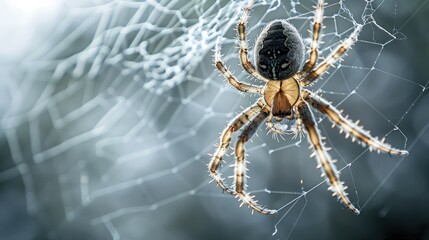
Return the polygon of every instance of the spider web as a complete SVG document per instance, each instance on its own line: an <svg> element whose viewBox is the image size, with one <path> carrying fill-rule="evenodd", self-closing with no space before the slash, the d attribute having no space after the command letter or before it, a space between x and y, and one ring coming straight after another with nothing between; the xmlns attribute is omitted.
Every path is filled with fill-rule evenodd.
<svg viewBox="0 0 429 240"><path fill-rule="evenodd" d="M171 0L165 1L101 1L79 2L65 6L61 19L48 39L24 60L15 76L19 80L7 83L13 102L1 121L15 166L0 172L2 182L19 176L23 182L28 212L38 220L50 239L66 239L78 233L82 239L200 239L204 236L211 236L215 239L308 238L318 232L321 238L356 234L357 229L348 233L333 230L331 226L345 226L332 219L350 219L356 218L331 197L310 153L306 139L293 139L288 136L279 141L267 135L264 126L247 146L249 165L249 188L261 202L280 211L275 217L252 215L250 210L239 207L235 199L222 193L209 179L206 167L226 121L256 100L256 96L244 95L231 88L213 67L213 47L217 40L221 41L225 62L240 80L252 82L239 66L235 26L246 1L207 0L199 1ZM353 119L360 119L364 127L398 148L412 149L428 128L428 124L421 124L421 135L409 137L412 127L406 125L411 110L426 92L429 81L412 79L402 60L393 49L406 38L401 29L406 23L402 14L415 14L418 7L402 10L397 2L373 1L328 1L325 11L323 37L319 48L321 56L325 56L360 23L364 26L358 41L341 62L312 87ZM351 201L363 211L388 214L387 196L396 190L390 180L404 159L372 153L340 135L322 115L317 115L322 133L333 150L329 153L337 159L342 179L349 187ZM300 30L308 46L314 1L306 0L278 1L256 1L248 26L250 47L263 25L277 18L286 18ZM234 162L231 150L223 175L232 175L232 170L226 166Z"/></svg>

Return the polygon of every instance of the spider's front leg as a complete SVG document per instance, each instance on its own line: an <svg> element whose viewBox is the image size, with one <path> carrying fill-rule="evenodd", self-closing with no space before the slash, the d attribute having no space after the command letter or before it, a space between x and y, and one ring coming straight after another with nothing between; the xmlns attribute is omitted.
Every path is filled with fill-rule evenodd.
<svg viewBox="0 0 429 240"><path fill-rule="evenodd" d="M336 63L345 52L356 42L359 34L362 29L363 25L357 25L357 26L349 37L339 45L336 49L332 51L326 59L318 65L316 69L313 70L300 81L301 85L306 86L310 85L312 83L324 73L329 69L329 67Z"/></svg>
<svg viewBox="0 0 429 240"><path fill-rule="evenodd" d="M255 117L247 126L239 137L239 139L237 142L235 150L236 158L235 171L234 178L235 186L235 190L238 196L242 202L242 204L247 204L251 208L256 211L265 214L273 214L277 213L277 210L267 209L258 204L256 200L254 200L254 196L251 196L245 192L246 183L245 185L246 171L246 165L244 147L244 143L248 141L256 131L260 125L269 114L269 110L265 108L259 113Z"/></svg>
<svg viewBox="0 0 429 240"><path fill-rule="evenodd" d="M235 192L227 187L223 181L223 179L218 171L218 169L222 162L223 157L226 153L228 147L231 141L231 135L245 125L256 115L264 108L264 104L262 99L259 99L256 103L251 106L235 117L227 126L222 133L220 139L220 143L209 164L208 165L209 172L211 176L224 191L231 194L235 194Z"/></svg>
<svg viewBox="0 0 429 240"><path fill-rule="evenodd" d="M337 171L333 161L327 151L322 141L322 137L318 129L317 124L312 113L309 108L306 102L302 102L298 107L299 114L302 120L308 136L309 141L313 147L314 153L317 157L318 161L318 168L322 168L322 176L325 175L327 182L331 186L327 189L333 191L333 196L337 195L338 199L342 201L350 210L357 214L361 213L350 201L345 191L347 187L343 185L339 178L339 172Z"/></svg>
<svg viewBox="0 0 429 240"><path fill-rule="evenodd" d="M237 30L239 39L239 43L240 51L239 50L241 64L245 70L255 78L259 80L264 82L268 82L268 80L263 77L256 71L255 67L251 62L249 59L248 54L248 44L246 38L246 24L249 18L249 13L252 7L254 0L249 0L247 5L243 12L243 13L237 26Z"/></svg>
<svg viewBox="0 0 429 240"><path fill-rule="evenodd" d="M368 131L366 131L356 123L354 123L345 117L341 115L340 111L338 110L327 101L321 97L307 90L305 98L307 102L322 113L326 115L333 123L339 127L341 132L344 131L347 137L352 134L353 139L357 139L359 141L363 144L369 146L370 151L375 149L379 152L384 152L395 155L407 155L409 151L394 148L388 144L384 143L384 139L380 140L370 135Z"/></svg>
<svg viewBox="0 0 429 240"><path fill-rule="evenodd" d="M319 0L317 6L316 5L316 10L314 18L312 36L312 40L309 51L310 51L309 58L305 64L303 68L303 71L298 74L300 74L300 78L303 77L311 71L314 67L317 61L318 55L318 45L320 37L320 33L322 28L323 14L324 2L323 0Z"/></svg>

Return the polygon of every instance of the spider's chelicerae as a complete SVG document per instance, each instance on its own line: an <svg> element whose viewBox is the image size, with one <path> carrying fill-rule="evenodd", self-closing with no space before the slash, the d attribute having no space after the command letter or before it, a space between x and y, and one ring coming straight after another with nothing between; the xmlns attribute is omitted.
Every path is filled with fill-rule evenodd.
<svg viewBox="0 0 429 240"><path fill-rule="evenodd" d="M272 122L273 118L278 121L285 119L294 119L297 131L305 130L318 162L318 166L322 171L322 176L325 176L330 190L351 210L358 215L359 210L351 203L345 191L347 187L340 181L338 172L323 142L311 109L315 109L326 116L348 136L351 135L353 140L357 140L363 145L367 145L369 149L396 155L405 155L409 153L405 150L399 150L371 135L356 123L352 122L326 100L305 88L313 83L351 47L357 40L363 25L357 25L351 35L346 39L322 61L316 66L318 58L318 45L320 33L322 27L324 0L319 0L315 12L312 35L312 40L309 51L309 58L304 65L305 48L301 37L297 29L286 20L281 19L270 22L262 31L258 37L255 46L255 56L256 68L250 61L248 57L248 47L246 39L246 24L254 0L250 0L243 12L237 27L240 46L239 55L242 66L253 77L264 82L265 86L256 86L238 81L222 62L219 45L216 46L215 59L215 66L233 87L240 91L262 95L260 99L254 104L236 116L227 126L221 134L220 143L208 166L211 176L224 191L237 196L241 202L256 211L265 214L275 214L278 210L268 209L258 204L256 200L245 191L246 165L244 150L244 143L248 141L264 120L269 130L274 133L283 133L282 129ZM227 187L218 171L219 167L231 141L231 135L243 127L244 129L239 136L235 149L236 160L234 176L234 189Z"/></svg>

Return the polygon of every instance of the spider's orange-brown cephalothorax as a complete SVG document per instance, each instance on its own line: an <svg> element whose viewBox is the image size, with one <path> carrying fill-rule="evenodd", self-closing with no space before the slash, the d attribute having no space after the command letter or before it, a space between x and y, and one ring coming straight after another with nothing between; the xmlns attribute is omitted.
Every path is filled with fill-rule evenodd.
<svg viewBox="0 0 429 240"><path fill-rule="evenodd" d="M348 136L364 145L368 146L370 151L386 152L393 155L407 155L408 151L397 149L372 136L360 126L342 115L341 112L324 99L306 88L322 75L332 65L355 43L363 25L357 25L351 35L346 39L323 60L316 66L318 58L318 43L322 26L324 1L319 0L315 11L312 35L312 40L309 51L309 59L304 63L304 48L302 39L297 30L286 20L275 20L268 24L259 35L255 48L255 56L256 68L250 61L248 57L248 47L246 39L246 24L254 0L250 0L244 10L237 27L240 46L239 56L243 68L253 77L265 83L265 86L256 86L238 81L222 62L219 43L216 45L215 60L215 66L233 87L242 92L258 94L262 96L257 102L243 111L230 122L221 134L220 143L208 166L211 176L224 191L237 196L241 202L256 211L265 214L275 214L277 210L265 208L258 204L256 200L245 191L246 165L244 150L244 143L248 141L264 120L270 132L281 134L285 132L271 121L274 117L278 122L284 118L294 119L297 131L305 130L318 162L317 168L321 168L322 172L329 186L329 190L353 212L358 214L359 210L351 203L345 191L347 187L340 181L338 172L323 142L311 109L315 109L326 116ZM234 189L228 188L225 184L218 170L230 144L232 134L244 126L244 129L239 136L235 149L236 162L234 176Z"/></svg>

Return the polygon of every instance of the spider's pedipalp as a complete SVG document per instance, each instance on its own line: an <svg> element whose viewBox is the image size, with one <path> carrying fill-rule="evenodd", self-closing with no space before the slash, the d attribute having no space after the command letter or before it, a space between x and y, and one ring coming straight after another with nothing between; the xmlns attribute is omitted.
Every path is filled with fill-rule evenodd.
<svg viewBox="0 0 429 240"><path fill-rule="evenodd" d="M248 124L239 137L239 139L236 144L235 152L236 156L236 161L234 179L235 187L235 191L237 195L242 202L241 205L246 204L251 208L256 211L265 214L274 214L278 211L270 209L266 209L257 203L258 201L253 199L256 196L251 196L245 191L246 183L245 185L246 173L245 175L247 169L246 166L244 146L244 143L248 141L256 131L261 123L268 117L269 113L269 109L264 109L259 113L258 113L252 121Z"/></svg>
<svg viewBox="0 0 429 240"><path fill-rule="evenodd" d="M351 135L360 142L364 145L367 145L372 152L373 149L395 155L407 155L409 151L394 148L388 144L384 143L384 139L379 140L379 139L370 135L369 131L365 131L362 127L354 123L346 117L345 117L332 105L327 101L319 96L307 90L308 95L306 95L306 99L311 105L322 113L326 115L332 122L340 128L340 133L345 132L346 138Z"/></svg>
<svg viewBox="0 0 429 240"><path fill-rule="evenodd" d="M234 195L236 193L226 186L218 170L219 167L231 141L231 135L238 130L247 123L264 108L264 104L262 99L259 99L256 103L251 106L235 117L227 126L222 133L220 139L220 143L208 166L209 172L211 176L224 191Z"/></svg>
<svg viewBox="0 0 429 240"><path fill-rule="evenodd" d="M267 135L268 134L270 133L273 134L273 138L276 138L279 134L282 138L282 135L286 133L284 130L276 126L272 121L273 116L272 113L270 113L266 120L266 125L268 129Z"/></svg>
<svg viewBox="0 0 429 240"><path fill-rule="evenodd" d="M318 160L318 165L321 165L322 172L321 176L326 178L327 182L330 186L328 189L332 191L334 196L336 195L350 210L357 214L361 213L350 201L345 191L345 187L339 178L339 173L336 168L322 141L322 137L317 127L317 123L314 119L314 117L308 106L304 101L298 106L298 110L308 135L308 139Z"/></svg>

